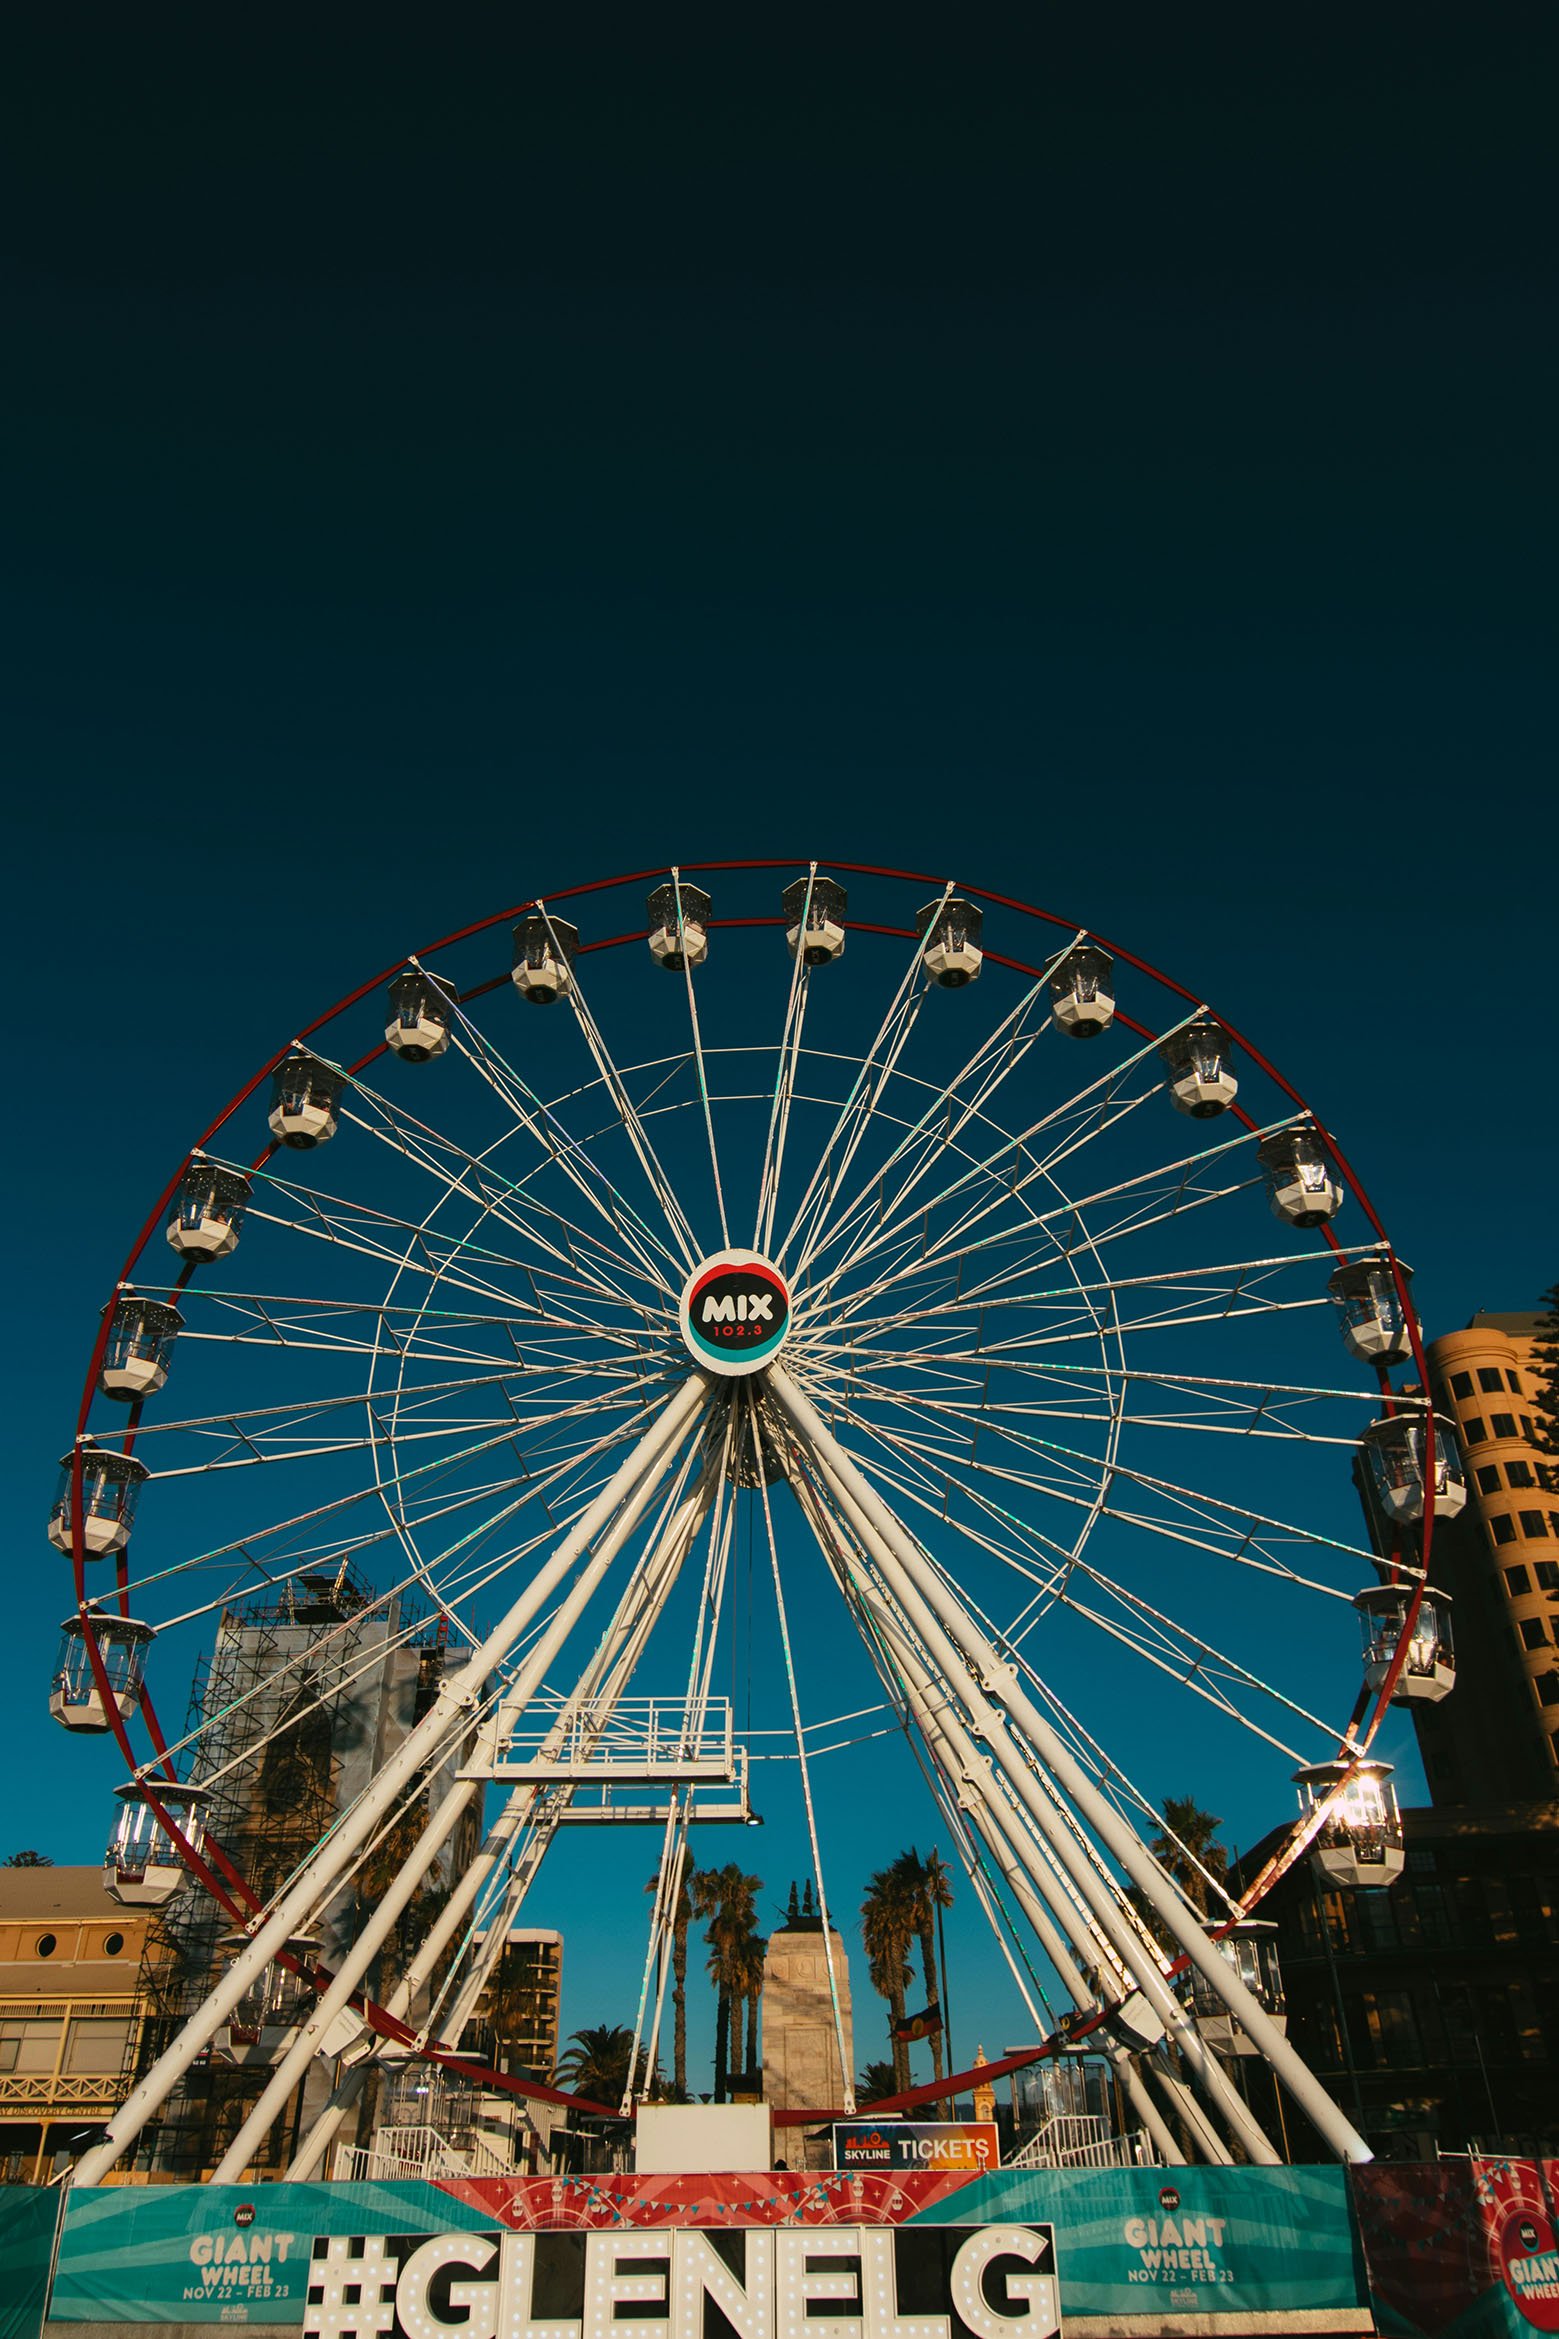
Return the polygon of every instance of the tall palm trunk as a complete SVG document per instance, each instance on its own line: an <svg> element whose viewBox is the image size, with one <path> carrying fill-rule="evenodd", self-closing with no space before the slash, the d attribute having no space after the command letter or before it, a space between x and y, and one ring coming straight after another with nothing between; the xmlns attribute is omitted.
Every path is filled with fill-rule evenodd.
<svg viewBox="0 0 1559 2339"><path fill-rule="evenodd" d="M733 2084L742 2074L742 2025L744 2005L743 1997L733 1991L727 2000L729 2029L729 2075Z"/></svg>
<svg viewBox="0 0 1559 2339"><path fill-rule="evenodd" d="M679 2100L686 2097L686 2001L687 1937L692 1911L684 1893L677 1915L673 1936L674 2075L675 2092Z"/></svg>
<svg viewBox="0 0 1559 2339"><path fill-rule="evenodd" d="M727 2101L729 2071L728 2052L731 2018L731 2002L728 1992L722 1983L717 1989L717 2013L715 2043L714 2082L714 2100L721 2103Z"/></svg>
<svg viewBox="0 0 1559 2339"><path fill-rule="evenodd" d="M938 2001L938 1972L935 1941L935 1910L928 1908L923 1910L918 1935L928 2008ZM943 2031L939 2026L930 2033L933 2062L933 2077L939 2081L944 2075ZM947 2106L936 2107L945 2115Z"/></svg>
<svg viewBox="0 0 1559 2339"><path fill-rule="evenodd" d="M911 2083L911 2076L908 2043L890 2032L892 2060L895 2078L895 2093L907 2090ZM888 1980L887 1995L890 2013L890 2023L894 2032L905 2021L906 2001L903 1983L896 1968Z"/></svg>

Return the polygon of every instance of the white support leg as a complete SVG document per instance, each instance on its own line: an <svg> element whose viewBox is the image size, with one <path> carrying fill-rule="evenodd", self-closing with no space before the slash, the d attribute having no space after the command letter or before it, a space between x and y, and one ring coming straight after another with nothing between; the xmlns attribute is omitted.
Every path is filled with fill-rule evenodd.
<svg viewBox="0 0 1559 2339"><path fill-rule="evenodd" d="M1021 1685L1013 1668L978 1630L873 1487L831 1435L817 1411L780 1364L768 1371L769 1389L808 1448L824 1462L876 1528L920 1602L943 1627L986 1691L998 1699L1083 1821L1128 1874L1327 2143L1345 2161L1368 2161L1371 2151L1214 1944L1198 1926L1141 1841L1092 1782ZM1236 2094L1243 2118L1233 2122L1238 2130L1253 2124ZM1263 2136L1264 2157L1272 2148Z"/></svg>
<svg viewBox="0 0 1559 2339"><path fill-rule="evenodd" d="M451 1790L353 1944L340 1961L332 1982L300 2025L265 2088L214 2171L212 2182L235 2182L317 2051L336 2016L344 2009L476 1793L478 1782L464 1781ZM495 1739L514 1727L584 1613L618 1551L640 1522L653 1490L653 1482L645 1478L629 1498L524 1663L497 1710ZM456 2041L463 2025L457 2015L450 2025Z"/></svg>
<svg viewBox="0 0 1559 2339"><path fill-rule="evenodd" d="M695 1374L674 1394L559 1547L461 1671L444 1682L427 1714L413 1727L336 1829L322 1842L201 2006L111 2119L103 2140L82 2156L75 2173L78 2184L100 2183L275 1956L328 1902L340 1880L413 1777L480 1707L489 1675L617 1511L647 1476L660 1477L706 1401L704 1384Z"/></svg>
<svg viewBox="0 0 1559 2339"><path fill-rule="evenodd" d="M843 1597L863 1609L881 1639L890 1689L905 1698L909 1714L946 1786L982 1838L1078 2011L1092 2014L1100 2003L1071 1952L1092 1959L1113 1954L1089 1927L1085 1911L1065 1893L1063 1881L1037 1853L1041 1848L1023 1829L1019 1814L1004 1798L988 1797L980 1791L989 1765L976 1748L952 1699L930 1670L901 1619L860 1563L854 1548L839 1533L802 1473L790 1483ZM1124 2078L1134 2106L1168 2165L1179 2165L1184 2157L1140 2077L1133 2054L1122 2042L1112 2039L1105 2051ZM1210 2159L1226 2166L1232 2157L1211 2130ZM1064 1940L1045 1899L1074 1940Z"/></svg>
<svg viewBox="0 0 1559 2339"><path fill-rule="evenodd" d="M707 1507L711 1485L707 1475L693 1494L677 1507L651 1553L641 1559L621 1597L614 1618L548 1738L560 1744L580 1704L600 1701L599 1725L604 1729L668 1596ZM514 1788L387 2001L387 2012L404 2021L539 1797L537 1788L527 1783ZM315 2173L361 2091L365 2069L351 2086L339 2085L301 2144L286 2173L291 2181L303 2181ZM507 1894L501 1923L490 1926L486 1960L479 1960L452 2009L440 2021L440 2030L456 2045L513 1918ZM629 1534L643 1505L626 1508L597 1549L596 1560L614 1555ZM512 1727L526 1691L523 1675L500 1708L499 1731Z"/></svg>
<svg viewBox="0 0 1559 2339"><path fill-rule="evenodd" d="M1117 1961L1134 1976L1142 1994L1181 2049L1197 2081L1245 2152L1260 2165L1278 2165L1281 2159L1165 1981L1157 1957L1120 1913L1113 1885L1100 1873L1075 1833L1052 1781L1019 1754L1008 1732L1005 1715L984 1694L985 1684L1011 1682L1011 1673L948 1595L943 1600L980 1650L973 1656L922 1596L906 1555L914 1549L909 1537L826 1430L816 1412L777 1368L771 1368L771 1387L803 1435L831 1493L874 1558L895 1599L948 1681L957 1680L974 1727L1001 1765L1008 1786L1025 1808L1056 1862L1091 1913ZM974 1782L999 1819L1003 1798ZM935 1578L920 1553L914 1553L920 1571Z"/></svg>

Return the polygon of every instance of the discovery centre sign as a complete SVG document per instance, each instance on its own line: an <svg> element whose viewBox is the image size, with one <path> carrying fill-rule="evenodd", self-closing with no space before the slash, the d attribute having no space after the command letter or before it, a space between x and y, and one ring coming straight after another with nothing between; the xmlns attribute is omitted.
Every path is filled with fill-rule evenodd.
<svg viewBox="0 0 1559 2339"><path fill-rule="evenodd" d="M821 2227L674 2228L577 2232L465 2231L432 2235L319 2236L312 2245L302 2339L429 2339L457 2331L466 2339L650 2339L806 2339L806 2333L854 2339L1054 2339L1060 2327L1053 2233L1047 2225L831 2226Z"/></svg>

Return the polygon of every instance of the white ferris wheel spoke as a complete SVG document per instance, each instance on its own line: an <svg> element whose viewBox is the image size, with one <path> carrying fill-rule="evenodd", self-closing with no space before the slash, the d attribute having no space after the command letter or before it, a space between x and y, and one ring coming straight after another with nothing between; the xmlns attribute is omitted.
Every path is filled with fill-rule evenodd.
<svg viewBox="0 0 1559 2339"><path fill-rule="evenodd" d="M457 1008L453 1045L537 1145L545 1162L554 1163L595 1214L609 1224L644 1270L666 1293L672 1289L678 1270L674 1254L621 1193L590 1153L588 1143L567 1131L559 1116L559 1103L542 1100L481 1029ZM665 1280L668 1268L674 1281Z"/></svg>
<svg viewBox="0 0 1559 2339"><path fill-rule="evenodd" d="M648 1283L657 1290L663 1289L659 1276L634 1259L607 1246L592 1232L584 1235L517 1182L495 1173L490 1163L419 1130L413 1137L404 1118L393 1115L384 1100L358 1082L354 1092L380 1106L386 1126L343 1108L341 1118L435 1180L444 1201L457 1195L479 1207L484 1222L491 1221L533 1246L545 1262L542 1273L561 1271L564 1279L600 1296L626 1303L624 1281ZM557 1239L543 1232L536 1221L555 1221L561 1233ZM449 1167L437 1159L440 1149L450 1155L457 1166Z"/></svg>
<svg viewBox="0 0 1559 2339"><path fill-rule="evenodd" d="M1015 1072L1051 1024L1046 995L1049 974L1073 945L1067 944L1047 961L1044 971L1000 1026L906 1128L871 1181L829 1227L826 1238L814 1246L814 1257L858 1228L858 1238L821 1283L824 1291L902 1228L906 1203L934 1167L952 1152L966 1165L953 1180L909 1215L948 1206L958 1195L984 1181L999 1180L1002 1161L1022 1162L1037 1136L1073 1120L1088 1120L1081 1137L1029 1166L1044 1173L1163 1090L1161 1078L1117 1107L1116 1090L1139 1065L1157 1054L1155 1041L1114 1064L1092 1084L1041 1114L1014 1136L990 1118L987 1108L997 1089ZM981 1071L993 1055L1001 1059L976 1093L955 1117L952 1099L961 1082ZM1000 1142L985 1156L971 1155L960 1140L976 1120L995 1133ZM889 1200L884 1189L888 1172L918 1152L921 1158ZM1014 1028L1035 1003L1044 1007L1044 1019L1025 1035ZM865 1224L875 1190L879 1197L875 1225Z"/></svg>
<svg viewBox="0 0 1559 2339"><path fill-rule="evenodd" d="M559 1299L563 1279L538 1280L538 1270L527 1263L415 1225L396 1216L291 1184L272 1173L260 1173L267 1190L299 1205L302 1215L291 1219L251 1202L248 1219L367 1257L377 1265L427 1277L444 1289L470 1292L483 1301L504 1308L523 1323L528 1318L550 1328L589 1329L625 1342L635 1337L629 1329L602 1325L597 1312L569 1313ZM498 1267L529 1284L531 1297L527 1300L510 1287L474 1274L473 1261ZM623 1313L646 1325L656 1319L641 1303L624 1300ZM410 1239L400 1251L368 1231L376 1226Z"/></svg>
<svg viewBox="0 0 1559 2339"><path fill-rule="evenodd" d="M1047 1234L1060 1251L1073 1246L1055 1239L1054 1224L1070 1220L1081 1229L1083 1212L1151 1187L1138 1208L1108 1228L1090 1231L1084 1239L1090 1251L1226 1198L1257 1183L1255 1174L1224 1186L1205 1188L1192 1183L1198 1172L1290 1124L1284 1122L1247 1132L1080 1197L1065 1198L1042 1211L1029 1212L1018 1226L987 1234L978 1241L961 1241L968 1228L1021 1195L1033 1177L1021 1179L936 1241L927 1243L915 1265L891 1270L837 1305L836 1321L853 1321L863 1306L922 1271L951 1266L994 1249Z"/></svg>
<svg viewBox="0 0 1559 2339"><path fill-rule="evenodd" d="M839 1419L895 1452L906 1450L942 1472L948 1501L962 1482L953 1471L975 1469L993 1481L1027 1490L1068 1506L1083 1508L1261 1572L1271 1574L1340 1602L1351 1602L1352 1593L1296 1571L1267 1541L1333 1552L1373 1566L1373 1554L1331 1535L1271 1519L1249 1508L1116 1463L1108 1476L1164 1498L1171 1514L1167 1518L1128 1509L1102 1489L1089 1493L1011 1466L951 1455L920 1435L867 1421L841 1408ZM1052 1448L1044 1460L1074 1463L1079 1478L1104 1476L1094 1459L1065 1448ZM854 1457L866 1472L881 1472L880 1458L863 1451Z"/></svg>
<svg viewBox="0 0 1559 2339"><path fill-rule="evenodd" d="M620 1125L664 1216L674 1244L681 1251L686 1272L696 1265L701 1250L672 1183L661 1164L623 1078L604 1041L576 971L567 994L577 1024L619 1118ZM537 909L545 916L545 906L538 902Z"/></svg>
<svg viewBox="0 0 1559 2339"><path fill-rule="evenodd" d="M810 1215L814 1227L839 1187L913 1029L925 997L925 984L917 980L923 970L923 946L918 940L875 1037L859 1063L832 1128L820 1148L816 1163L775 1256L781 1267ZM846 1151L836 1168L830 1166L839 1143L846 1142ZM805 1257L790 1273L793 1286L801 1280ZM953 891L949 880L940 898L944 904Z"/></svg>
<svg viewBox="0 0 1559 2339"><path fill-rule="evenodd" d="M726 1248L730 1247L730 1234L704 1053L695 994L693 967L688 954L684 950L682 970L692 1043L696 1079L706 1136L722 1244ZM674 892L679 940L683 933L682 891L679 872L674 866L670 873Z"/></svg>
<svg viewBox="0 0 1559 2339"><path fill-rule="evenodd" d="M1096 1297L1116 1312L1123 1296L1140 1294L1183 1295L1179 1302L1152 1314L1118 1319L1122 1335L1331 1305L1325 1293L1294 1299L1271 1297L1262 1288L1286 1270L1333 1268L1333 1258L1318 1249L1153 1274L1124 1274L1000 1293L980 1301L979 1314L1022 1308L1079 1314L1088 1330L1096 1327L1098 1313L1087 1304ZM955 1288L950 1295L882 1317L860 1320L842 1343L827 1326L820 1333L801 1332L809 1353L852 1355L856 1338L866 1332L876 1337L916 1330L939 1319L970 1313L970 1299ZM981 1341L978 1355L1014 1355L1017 1351L1075 1341L1077 1333L1062 1325L995 1344ZM1069 1262L1057 1258L1048 1263L1056 1268ZM898 1362L904 1350L890 1352Z"/></svg>
<svg viewBox="0 0 1559 2339"><path fill-rule="evenodd" d="M802 909L798 946L793 954L789 990L760 1171L753 1243L754 1250L764 1254L772 1240L809 992L809 976L804 945L818 868L815 862L810 866Z"/></svg>

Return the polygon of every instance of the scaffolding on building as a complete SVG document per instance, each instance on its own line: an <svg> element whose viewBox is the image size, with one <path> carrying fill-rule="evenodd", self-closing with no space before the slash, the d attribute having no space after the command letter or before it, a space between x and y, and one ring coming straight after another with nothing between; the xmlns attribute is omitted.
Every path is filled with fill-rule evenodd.
<svg viewBox="0 0 1559 2339"><path fill-rule="evenodd" d="M200 1763L192 1783L206 1789L208 1830L264 1905L296 1870L371 1776L386 1707L395 1691L411 1691L402 1725L410 1728L432 1702L446 1661L446 1634L396 1598L377 1602L344 1558L336 1568L302 1574L277 1591L223 1609L211 1654L197 1666L186 1729L199 1732ZM134 2165L151 2175L196 2182L217 2163L268 2082L273 2057L256 2043L271 2034L231 2025L193 2067L158 2121L141 2138ZM149 2066L211 1990L230 1954L233 1921L204 1892L184 1890L162 1917L170 1952L153 1980L154 2009L136 2048L139 2069ZM333 1946L355 1934L365 1905L385 1884L371 1859L347 1883L325 1914L319 1951L328 1964ZM301 2082L256 2151L257 2173L280 2175L322 2075L313 2069ZM381 1996L398 1945L391 1942L367 1986ZM397 1847L386 1839L377 1864L393 1867Z"/></svg>

